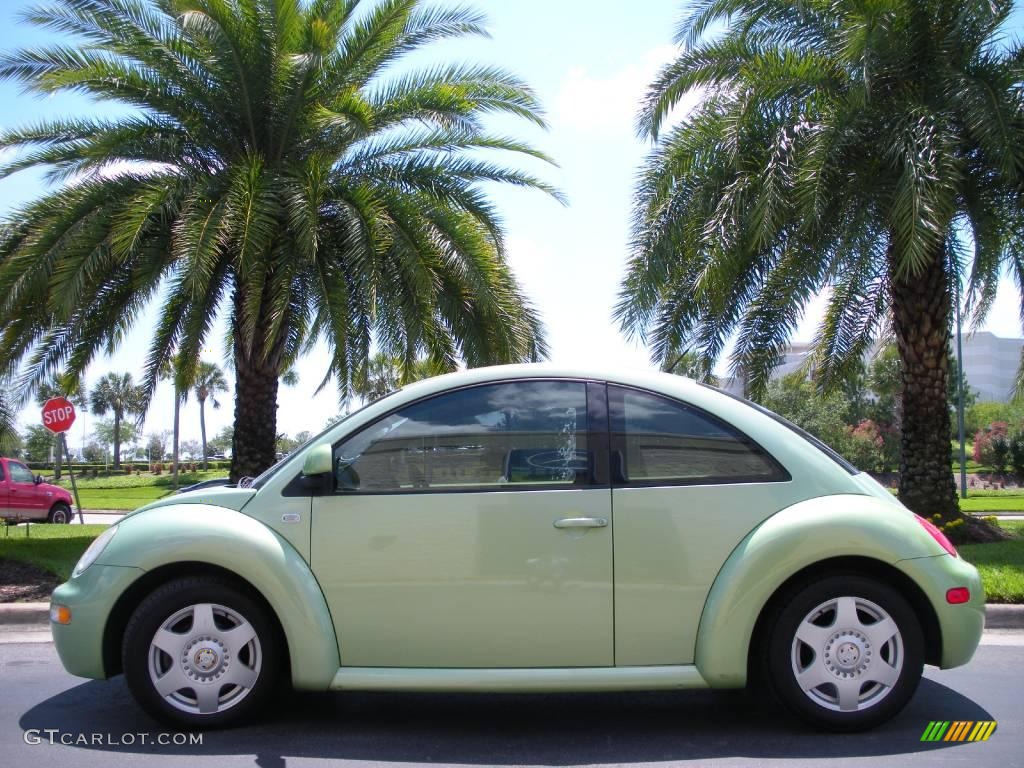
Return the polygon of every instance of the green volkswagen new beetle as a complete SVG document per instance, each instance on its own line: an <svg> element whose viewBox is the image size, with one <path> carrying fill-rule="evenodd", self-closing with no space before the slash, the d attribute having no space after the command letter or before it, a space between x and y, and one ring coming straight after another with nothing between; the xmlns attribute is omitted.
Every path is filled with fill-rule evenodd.
<svg viewBox="0 0 1024 768"><path fill-rule="evenodd" d="M246 485L199 490L157 501L129 515L99 536L52 599L51 621L56 647L69 673L103 679L122 672L139 703L153 715L187 728L233 725L253 715L283 682L307 690L497 691L610 691L741 687L759 681L798 715L821 727L851 731L876 725L897 713L915 692L925 663L947 668L968 663L983 632L984 598L978 574L936 529L826 447L766 410L685 378L650 372L624 373L532 365L470 370L413 384L352 414Z"/></svg>

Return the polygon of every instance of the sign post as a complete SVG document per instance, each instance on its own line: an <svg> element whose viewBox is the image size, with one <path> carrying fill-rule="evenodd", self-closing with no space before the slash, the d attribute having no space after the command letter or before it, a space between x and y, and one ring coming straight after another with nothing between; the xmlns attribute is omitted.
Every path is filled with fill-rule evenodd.
<svg viewBox="0 0 1024 768"><path fill-rule="evenodd" d="M68 472L76 505L78 509L79 523L84 525L84 519L69 451L66 439L66 433L71 427L75 420L76 414L73 404L66 398L61 396L48 399L42 409L42 422L44 427L58 436L62 443L63 453L67 461Z"/></svg>

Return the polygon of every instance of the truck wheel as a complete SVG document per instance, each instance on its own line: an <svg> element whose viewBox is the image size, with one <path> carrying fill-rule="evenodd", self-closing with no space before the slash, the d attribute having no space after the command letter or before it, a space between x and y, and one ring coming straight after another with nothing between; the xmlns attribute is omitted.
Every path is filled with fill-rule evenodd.
<svg viewBox="0 0 1024 768"><path fill-rule="evenodd" d="M209 575L179 579L162 585L141 602L128 623L122 644L122 663L129 689L141 706L158 719L189 729L223 727L245 722L263 706L277 684L281 665L279 655L285 645L279 640L279 630L260 601L226 580Z"/></svg>
<svg viewBox="0 0 1024 768"><path fill-rule="evenodd" d="M53 505L48 515L48 522L54 524L67 524L71 522L72 518L71 510L69 506L62 501Z"/></svg>

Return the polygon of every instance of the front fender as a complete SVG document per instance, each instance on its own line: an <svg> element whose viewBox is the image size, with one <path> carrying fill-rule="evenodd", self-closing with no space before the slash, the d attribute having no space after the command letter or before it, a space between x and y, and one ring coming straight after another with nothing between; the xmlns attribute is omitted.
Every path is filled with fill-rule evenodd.
<svg viewBox="0 0 1024 768"><path fill-rule="evenodd" d="M805 500L778 512L748 534L733 551L717 575L704 606L697 637L695 663L703 678L713 687L741 687L746 684L748 650L755 625L762 608L783 583L797 572L817 562L838 557L859 556L894 564L901 560L945 554L943 550L914 519L913 513L888 501L860 495L834 495Z"/></svg>
<svg viewBox="0 0 1024 768"><path fill-rule="evenodd" d="M119 531L96 562L101 565L132 567L148 571L179 562L201 562L229 570L250 583L266 600L279 619L288 645L293 683L298 689L327 690L339 666L337 643L332 620L320 587L306 562L290 543L258 520L227 508L197 504L160 506L126 518L119 523Z"/></svg>

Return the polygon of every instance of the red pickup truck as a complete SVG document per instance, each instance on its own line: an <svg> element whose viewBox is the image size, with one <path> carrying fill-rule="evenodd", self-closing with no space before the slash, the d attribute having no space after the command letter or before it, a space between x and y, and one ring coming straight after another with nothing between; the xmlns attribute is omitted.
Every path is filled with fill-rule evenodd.
<svg viewBox="0 0 1024 768"><path fill-rule="evenodd" d="M43 482L41 476L36 476L20 461L8 458L0 458L0 518L17 520L46 521L53 523L70 523L72 518L72 497L68 491L58 486Z"/></svg>

